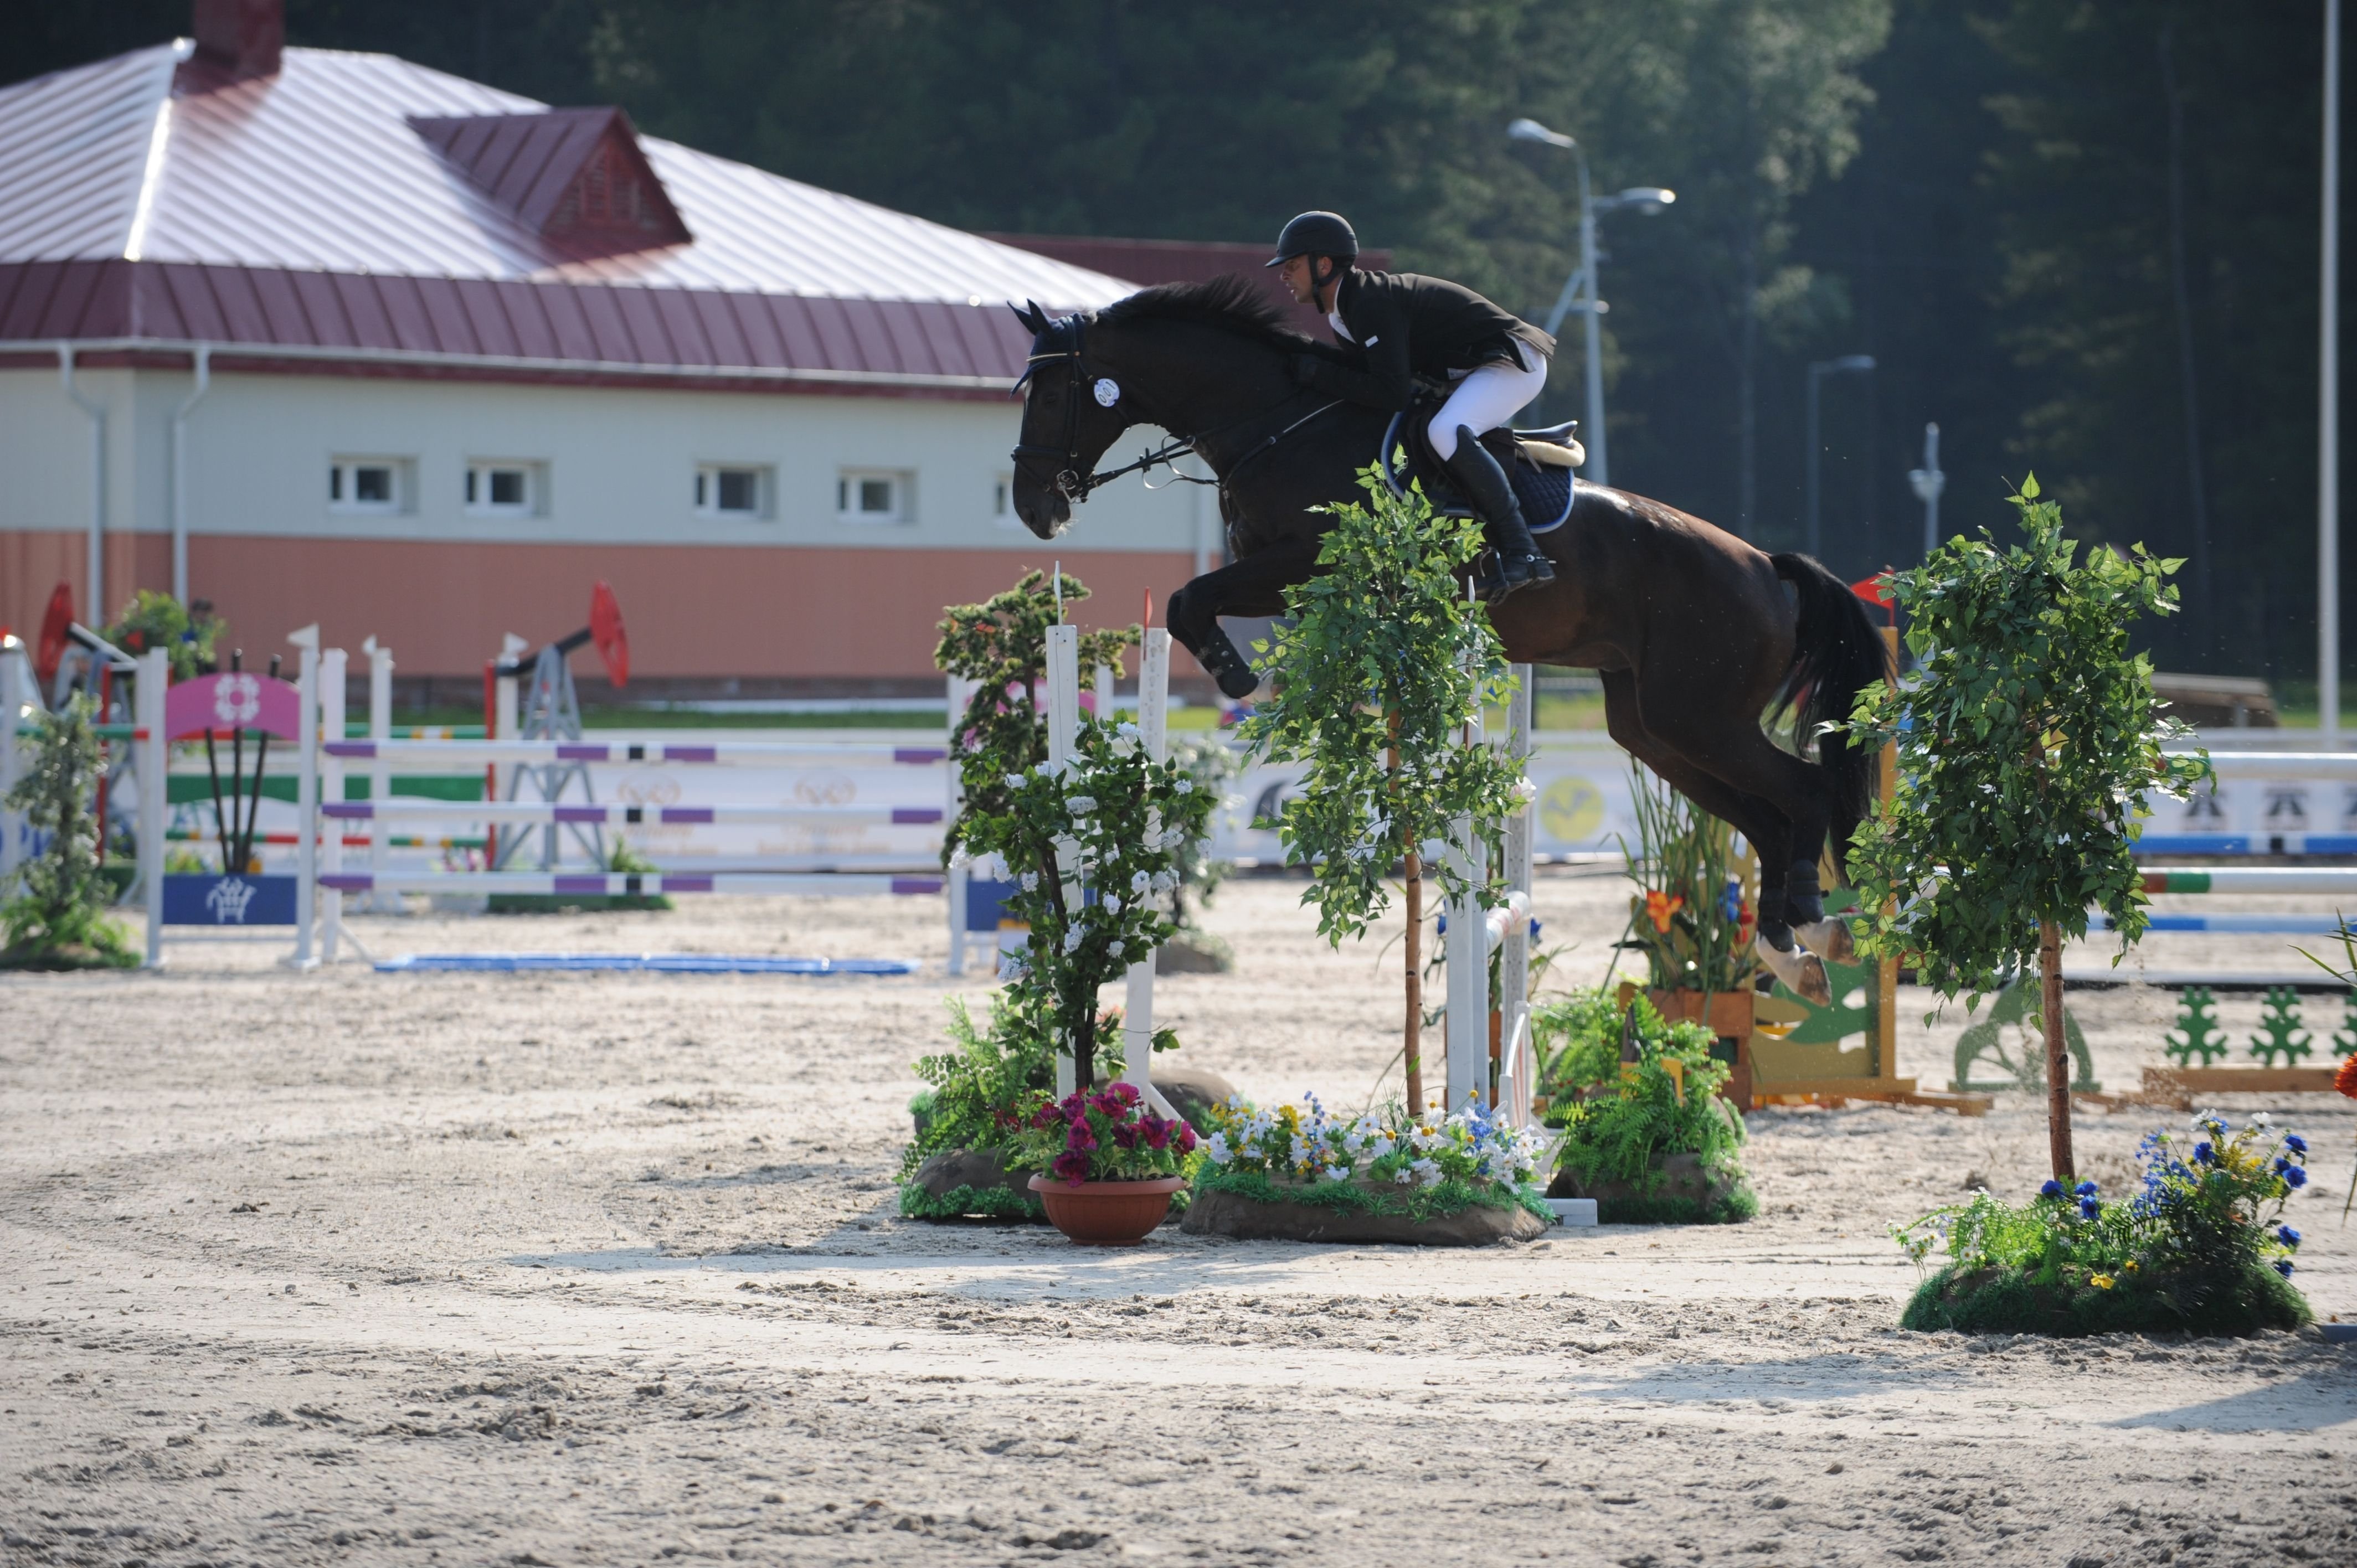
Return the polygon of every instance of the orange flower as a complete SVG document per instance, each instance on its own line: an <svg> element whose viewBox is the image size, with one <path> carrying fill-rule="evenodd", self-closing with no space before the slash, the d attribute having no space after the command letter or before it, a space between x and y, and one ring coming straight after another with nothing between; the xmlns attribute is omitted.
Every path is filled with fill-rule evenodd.
<svg viewBox="0 0 2357 1568"><path fill-rule="evenodd" d="M2338 1092L2357 1100L2357 1055L2353 1055L2342 1062L2335 1077L2334 1087Z"/></svg>
<svg viewBox="0 0 2357 1568"><path fill-rule="evenodd" d="M1670 929L1672 917L1684 906L1683 895L1666 895L1659 891L1648 891L1645 896L1645 912L1658 934L1666 934Z"/></svg>

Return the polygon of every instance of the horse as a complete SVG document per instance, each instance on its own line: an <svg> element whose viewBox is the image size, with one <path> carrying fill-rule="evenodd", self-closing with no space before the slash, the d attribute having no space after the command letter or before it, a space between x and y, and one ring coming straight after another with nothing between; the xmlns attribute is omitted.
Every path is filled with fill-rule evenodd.
<svg viewBox="0 0 2357 1568"><path fill-rule="evenodd" d="M1757 850L1761 875L1755 950L1792 989L1822 1004L1830 994L1821 960L1852 957L1846 926L1824 917L1817 865L1829 831L1845 845L1867 811L1873 758L1823 725L1846 717L1860 689L1888 674L1887 649L1858 598L1822 564L1800 553L1768 553L1700 519L1652 499L1581 482L1566 523L1538 537L1558 575L1489 607L1509 660L1598 669L1612 738L1699 807L1735 826ZM1231 563L1193 579L1168 599L1168 628L1200 660L1222 632L1216 617L1282 615L1284 590L1313 575L1329 507L1357 497L1357 474L1374 460L1392 415L1299 387L1291 372L1295 356L1340 352L1286 326L1284 310L1243 276L1151 287L1095 311L1049 319L1034 303L1014 309L1034 338L1018 391L1024 404L1011 501L1036 537L1056 538L1097 486L1191 452L1216 475ZM1122 433L1141 424L1170 434L1172 442L1124 467L1099 473L1094 467ZM1778 746L1762 727L1790 712L1803 743L1815 736L1815 761Z"/></svg>

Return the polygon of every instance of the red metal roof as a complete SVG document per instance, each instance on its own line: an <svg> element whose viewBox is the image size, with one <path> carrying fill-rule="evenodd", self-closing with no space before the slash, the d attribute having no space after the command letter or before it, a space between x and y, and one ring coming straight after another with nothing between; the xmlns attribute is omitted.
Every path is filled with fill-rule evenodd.
<svg viewBox="0 0 2357 1568"><path fill-rule="evenodd" d="M630 132L616 110L561 111L385 56L288 48L277 75L233 80L182 41L0 88L0 341L69 338L121 348L206 341L249 356L402 362L479 360L486 371L715 375L952 392L1001 385L1017 371L1028 339L1002 302L1034 298L1055 308L1092 307L1130 291L1124 280ZM689 239L617 252L549 228L590 150L619 134L637 149Z"/></svg>

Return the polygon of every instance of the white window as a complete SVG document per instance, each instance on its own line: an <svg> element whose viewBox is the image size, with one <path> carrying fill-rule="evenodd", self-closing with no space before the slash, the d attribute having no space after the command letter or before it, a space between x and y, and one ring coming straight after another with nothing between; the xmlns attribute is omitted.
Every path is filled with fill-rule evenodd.
<svg viewBox="0 0 2357 1568"><path fill-rule="evenodd" d="M545 466L528 462L499 460L478 460L469 462L466 472L464 498L467 510L476 514L512 516L535 515L545 510Z"/></svg>
<svg viewBox="0 0 2357 1568"><path fill-rule="evenodd" d="M389 514L410 510L410 463L406 458L338 456L330 462L328 491L330 510L341 512Z"/></svg>
<svg viewBox="0 0 2357 1568"><path fill-rule="evenodd" d="M711 464L699 466L694 478L694 493L695 510L702 514L748 519L767 518L771 515L772 474L766 467Z"/></svg>
<svg viewBox="0 0 2357 1568"><path fill-rule="evenodd" d="M866 524L895 524L913 521L913 476L904 471L875 470L844 470L838 478L837 511L840 521Z"/></svg>

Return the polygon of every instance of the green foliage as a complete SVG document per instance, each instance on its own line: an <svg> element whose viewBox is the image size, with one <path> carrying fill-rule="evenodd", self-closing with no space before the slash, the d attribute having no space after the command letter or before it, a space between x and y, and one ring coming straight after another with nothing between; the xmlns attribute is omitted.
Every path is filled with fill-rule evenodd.
<svg viewBox="0 0 2357 1568"><path fill-rule="evenodd" d="M949 998L951 1049L918 1059L914 1073L931 1089L916 1134L904 1154L899 1177L905 1181L925 1159L940 1152L999 1147L1007 1143L1017 1110L1055 1087L1052 1025L1039 997L1031 992L1008 987L992 999L987 1030L977 1027L963 997ZM1098 1058L1099 1075L1119 1071L1118 1051ZM1118 1047L1118 1030L1105 1031Z"/></svg>
<svg viewBox="0 0 2357 1568"><path fill-rule="evenodd" d="M186 609L168 593L140 588L117 619L102 633L109 642L135 657L156 647L169 650L172 680L189 680L216 664L215 646L227 628L225 622L212 617L193 624Z"/></svg>
<svg viewBox="0 0 2357 1568"><path fill-rule="evenodd" d="M1759 967L1750 947L1756 918L1756 878L1748 879L1735 852L1733 829L1695 805L1641 764L1631 762L1632 808L1640 837L1636 854L1621 844L1630 877L1639 889L1631 898L1628 934L1620 946L1641 952L1648 962L1650 989L1729 992L1749 984Z"/></svg>
<svg viewBox="0 0 2357 1568"><path fill-rule="evenodd" d="M2269 1066L2275 1066L2279 1055L2285 1066L2292 1066L2311 1054L2312 1037L2303 1026L2299 1016L2297 992L2289 986L2276 986L2267 990L2259 1024L2260 1032L2250 1038L2251 1055Z"/></svg>
<svg viewBox="0 0 2357 1568"><path fill-rule="evenodd" d="M1625 1015L1609 990L1601 987L1575 990L1534 1004L1532 1015L1533 1042L1538 1065L1537 1094L1550 1096L1570 1095L1612 1079L1618 1073ZM1671 1028L1647 1003L1637 1011L1641 1031L1650 1018L1657 1041L1666 1039Z"/></svg>
<svg viewBox="0 0 2357 1568"><path fill-rule="evenodd" d="M1620 1062L1617 1027L1609 1068L1602 1060L1600 1023L1591 1005L1577 1014L1578 1033L1550 1057L1544 1079L1551 1098L1545 1121L1564 1130L1555 1163L1584 1184L1623 1182L1649 1197L1662 1184L1661 1161L1673 1154L1693 1154L1711 1177L1731 1186L1742 1179L1738 1151L1746 1137L1742 1121L1717 1093L1730 1077L1730 1069L1711 1056L1712 1036L1700 1025L1685 1022L1669 1025L1642 995L1631 999L1630 1015L1640 1055L1633 1065ZM1587 1080L1587 1098L1571 1098L1582 1086L1569 1080L1603 1068L1604 1074Z"/></svg>
<svg viewBox="0 0 2357 1568"><path fill-rule="evenodd" d="M902 1186L898 1207L903 1218L934 1220L963 1219L974 1217L1026 1220L1044 1218L1044 1206L1034 1193L1008 1187L977 1187L963 1184L936 1197L912 1186Z"/></svg>
<svg viewBox="0 0 2357 1568"><path fill-rule="evenodd" d="M2054 502L2041 501L2034 477L2017 494L2024 542L2001 550L1992 538L1951 540L1922 566L1890 575L1921 675L1895 690L1872 682L1861 693L1848 727L1855 745L1899 746L1897 799L1861 825L1846 861L1862 908L1860 950L1874 957L1920 953L1919 974L1943 998L1968 991L1971 1003L2032 966L2041 921L2057 922L2067 940L2085 935L2091 906L2112 917L2125 951L2147 929L2146 899L2133 854L2140 815L2155 793L2181 798L2211 772L2206 757L2164 757L2161 746L2191 732L2157 714L2147 657L2129 651L2128 637L2138 617L2170 613L2177 595L2165 579L2179 563L2098 548L2079 562Z"/></svg>
<svg viewBox="0 0 2357 1568"><path fill-rule="evenodd" d="M1318 907L1319 932L1332 942L1359 935L1389 906L1389 877L1402 853L1448 834L1455 820L1500 821L1514 808L1522 768L1493 747L1460 746L1458 734L1485 702L1500 700L1506 681L1500 643L1480 607L1467 601L1458 575L1482 548L1479 522L1437 515L1419 491L1394 498L1371 465L1359 478L1369 502L1333 507L1334 526L1320 543L1320 574L1285 592L1291 626L1279 625L1265 665L1273 693L1238 731L1252 746L1274 759L1306 764L1299 798L1286 802L1280 829L1289 862L1309 867L1312 882L1302 901ZM1464 890L1462 875L1437 856L1426 866L1453 897Z"/></svg>
<svg viewBox="0 0 2357 1568"><path fill-rule="evenodd" d="M5 803L46 845L19 866L14 878L22 890L0 908L0 963L11 967L134 967L140 961L122 926L105 914L108 893L98 854L98 824L94 806L101 753L93 726L94 704L87 695L77 695L64 712L37 716L28 767L6 795Z"/></svg>
<svg viewBox="0 0 2357 1568"><path fill-rule="evenodd" d="M2217 1022L2214 995L2208 987L2189 986L2180 994L2177 1028L2165 1037L2164 1053L2181 1067L2206 1066L2231 1054L2231 1046Z"/></svg>
<svg viewBox="0 0 2357 1568"><path fill-rule="evenodd" d="M2331 1036L2335 1057L2345 1058L2357 1053L2357 991L2352 991L2344 997L2344 1015L2342 1027Z"/></svg>
<svg viewBox="0 0 2357 1568"><path fill-rule="evenodd" d="M2194 1117L2190 1135L2156 1131L2140 1144L2141 1190L2126 1200L2104 1200L2093 1182L2044 1184L2039 1196L2018 1207L1986 1192L1892 1229L1894 1237L1918 1266L1943 1247L1953 1262L1919 1289L1903 1322L1907 1327L2072 1334L2128 1329L2238 1333L2308 1321L2308 1307L2288 1283L2301 1236L2281 1221L2286 1201L2307 1182L2305 1140L2275 1131L2262 1116L2233 1131L2215 1112Z"/></svg>
<svg viewBox="0 0 2357 1568"><path fill-rule="evenodd" d="M1007 806L1006 777L1024 773L1047 760L1047 729L1043 706L1047 628L1060 623L1059 585L1036 570L984 603L946 607L934 656L937 669L977 683L957 729L962 797L961 813L944 834L943 864L969 843L975 822L1005 815ZM1078 640L1082 680L1097 665L1119 665L1124 650L1139 643L1140 629L1133 628L1082 633ZM1060 599L1066 607L1087 598L1090 592L1077 577L1060 576Z"/></svg>

